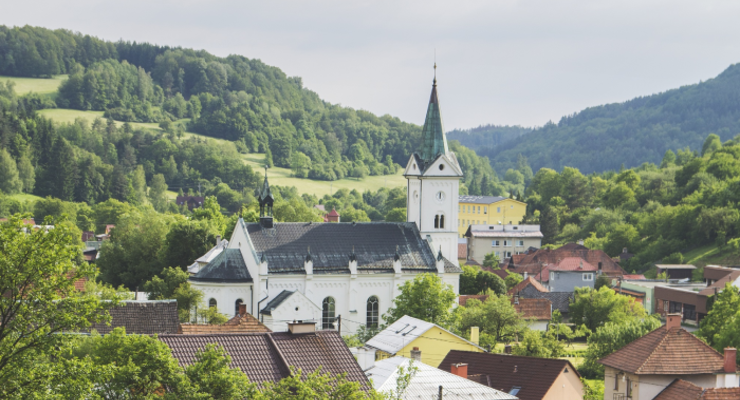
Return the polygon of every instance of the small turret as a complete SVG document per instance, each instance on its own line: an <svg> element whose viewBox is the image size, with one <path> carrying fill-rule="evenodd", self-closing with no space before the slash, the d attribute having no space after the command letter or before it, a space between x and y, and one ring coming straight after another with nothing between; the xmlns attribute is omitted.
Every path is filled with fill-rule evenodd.
<svg viewBox="0 0 740 400"><path fill-rule="evenodd" d="M262 227L267 228L273 228L273 210L274 198L272 194L267 177L267 170L268 166L266 164L265 169L265 176L264 180L263 187L259 195L258 200L260 208L260 223Z"/></svg>

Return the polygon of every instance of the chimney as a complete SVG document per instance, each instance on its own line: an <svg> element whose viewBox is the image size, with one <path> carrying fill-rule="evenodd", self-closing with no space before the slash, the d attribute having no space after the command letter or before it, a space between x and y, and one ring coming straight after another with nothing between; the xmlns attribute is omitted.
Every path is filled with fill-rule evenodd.
<svg viewBox="0 0 740 400"><path fill-rule="evenodd" d="M512 346L510 345L505 345L504 349L504 353L507 354L512 354Z"/></svg>
<svg viewBox="0 0 740 400"><path fill-rule="evenodd" d="M470 341L477 345L479 345L479 327L475 326L470 328Z"/></svg>
<svg viewBox="0 0 740 400"><path fill-rule="evenodd" d="M666 317L666 329L669 330L676 327L680 327L681 325L681 314L667 314Z"/></svg>
<svg viewBox="0 0 740 400"><path fill-rule="evenodd" d="M291 334L311 333L315 333L315 322L294 321L288 323L288 329Z"/></svg>
<svg viewBox="0 0 740 400"><path fill-rule="evenodd" d="M737 372L736 363L736 356L737 350L734 348L724 348L724 372L729 374L733 374Z"/></svg>
<svg viewBox="0 0 740 400"><path fill-rule="evenodd" d="M584 245L584 241L585 240L581 239L577 241L577 244L582 246Z"/></svg>
<svg viewBox="0 0 740 400"><path fill-rule="evenodd" d="M452 365L451 363L451 368L450 372L455 375L459 376L466 379L468 378L468 364L464 363L453 363Z"/></svg>
<svg viewBox="0 0 740 400"><path fill-rule="evenodd" d="M410 353L411 359L418 362L421 362L421 352L418 347L414 347L412 351Z"/></svg>
<svg viewBox="0 0 740 400"><path fill-rule="evenodd" d="M239 315L242 317L244 317L246 314L247 313L246 308L246 304L239 304Z"/></svg>
<svg viewBox="0 0 740 400"><path fill-rule="evenodd" d="M221 242L221 235L217 235L216 238L216 246L219 246Z"/></svg>

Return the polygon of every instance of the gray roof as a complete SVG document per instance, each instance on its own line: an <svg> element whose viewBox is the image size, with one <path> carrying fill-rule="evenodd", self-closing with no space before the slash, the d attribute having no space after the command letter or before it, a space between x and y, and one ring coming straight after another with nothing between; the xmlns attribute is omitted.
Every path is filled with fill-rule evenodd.
<svg viewBox="0 0 740 400"><path fill-rule="evenodd" d="M489 204L501 201L509 198L506 197L496 196L482 196L468 195L459 196L459 203L466 203L485 204Z"/></svg>
<svg viewBox="0 0 740 400"><path fill-rule="evenodd" d="M103 323L93 323L89 330L95 330L101 334L106 334L111 332L114 328L121 327L125 328L127 334L174 334L178 333L179 323L177 304L177 300L136 301L132 300L129 301L121 301L114 307L108 309L111 319L110 325Z"/></svg>
<svg viewBox="0 0 740 400"><path fill-rule="evenodd" d="M553 310L557 309L562 313L568 313L570 300L573 295L573 292L535 292L537 293L528 294L527 297L530 298L544 298L549 300L552 302Z"/></svg>
<svg viewBox="0 0 740 400"><path fill-rule="evenodd" d="M258 223L242 223L253 245L258 261L264 257L268 264L268 273L273 274L289 273L304 273L304 263L310 251L314 274L349 274L349 263L351 255L356 257L358 273L393 273L393 263L397 253L404 272L436 272L436 257L429 245L421 236L415 223L376 222L368 223L276 223L273 228L264 228ZM445 258L445 272L461 272L461 269Z"/></svg>
<svg viewBox="0 0 740 400"><path fill-rule="evenodd" d="M295 292L293 291L284 290L274 298L268 302L265 306L260 312L260 314L267 315L271 315L271 311L276 308L284 301L292 295Z"/></svg>
<svg viewBox="0 0 740 400"><path fill-rule="evenodd" d="M211 261L196 274L189 279L191 280L205 282L252 282L252 278L242 256L240 249L236 248L229 248L223 250L218 256Z"/></svg>

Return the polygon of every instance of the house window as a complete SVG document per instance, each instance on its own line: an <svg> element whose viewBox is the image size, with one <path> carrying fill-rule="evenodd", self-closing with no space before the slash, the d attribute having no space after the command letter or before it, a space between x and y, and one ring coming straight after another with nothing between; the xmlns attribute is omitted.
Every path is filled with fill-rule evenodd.
<svg viewBox="0 0 740 400"><path fill-rule="evenodd" d="M434 220L434 228L437 229L439 228L439 215L435 215Z"/></svg>
<svg viewBox="0 0 740 400"><path fill-rule="evenodd" d="M487 214L487 206L484 206L484 214Z"/></svg>
<svg viewBox="0 0 740 400"><path fill-rule="evenodd" d="M619 373L617 373L615 374L614 391L618 391L619 389Z"/></svg>
<svg viewBox="0 0 740 400"><path fill-rule="evenodd" d="M237 299L235 303L235 315L239 315L240 307L243 303L243 300L241 299Z"/></svg>
<svg viewBox="0 0 740 400"><path fill-rule="evenodd" d="M481 211L481 207L479 205L477 208L477 212L479 215Z"/></svg>
<svg viewBox="0 0 740 400"><path fill-rule="evenodd" d="M461 212L462 208L461 204L460 206L459 204L458 211L459 212Z"/></svg>
<svg viewBox="0 0 740 400"><path fill-rule="evenodd" d="M512 254L509 250L507 253L506 251L506 257L509 258L510 258Z"/></svg>
<svg viewBox="0 0 740 400"><path fill-rule="evenodd" d="M501 211L501 207L497 207L497 213L500 213Z"/></svg>
<svg viewBox="0 0 740 400"><path fill-rule="evenodd" d="M593 281L593 273L586 273L582 274L582 280L585 281Z"/></svg>
<svg viewBox="0 0 740 400"><path fill-rule="evenodd" d="M524 241L522 240L517 240L516 242L516 246L524 246Z"/></svg>
<svg viewBox="0 0 740 400"><path fill-rule="evenodd" d="M444 229L445 225L445 219L444 215L440 215L440 222L439 227L440 229Z"/></svg>
<svg viewBox="0 0 740 400"><path fill-rule="evenodd" d="M670 301L669 306L669 313L680 313L682 312L683 304L679 302L676 302Z"/></svg>
<svg viewBox="0 0 740 400"><path fill-rule="evenodd" d="M504 240L504 247L507 247L511 245L511 241L507 240Z"/></svg>
<svg viewBox="0 0 740 400"><path fill-rule="evenodd" d="M554 272L550 272L550 279L551 281L555 280L555 274Z"/></svg>
<svg viewBox="0 0 740 400"><path fill-rule="evenodd" d="M467 212L470 213L470 207L468 204L467 208Z"/></svg>
<svg viewBox="0 0 740 400"><path fill-rule="evenodd" d="M498 247L500 243L498 240L494 240L493 242L492 240L492 247Z"/></svg>
<svg viewBox="0 0 740 400"><path fill-rule="evenodd" d="M500 252L496 251L495 254L497 258L500 257Z"/></svg>
<svg viewBox="0 0 740 400"><path fill-rule="evenodd" d="M627 378L626 385L626 393L627 397L632 397L632 382L630 378Z"/></svg>
<svg viewBox="0 0 740 400"><path fill-rule="evenodd" d="M379 306L379 301L376 296L372 296L368 298L366 307L367 311L366 320L366 324L367 328L378 328Z"/></svg>
<svg viewBox="0 0 740 400"><path fill-rule="evenodd" d="M333 329L333 325L335 317L335 300L331 297L326 297L322 303L322 329Z"/></svg>

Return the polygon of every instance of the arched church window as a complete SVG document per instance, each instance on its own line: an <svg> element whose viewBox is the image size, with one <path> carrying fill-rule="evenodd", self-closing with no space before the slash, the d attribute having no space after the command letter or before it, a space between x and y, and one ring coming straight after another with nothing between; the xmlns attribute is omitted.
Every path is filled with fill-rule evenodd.
<svg viewBox="0 0 740 400"><path fill-rule="evenodd" d="M434 222L434 228L437 229L439 228L439 215L435 215Z"/></svg>
<svg viewBox="0 0 740 400"><path fill-rule="evenodd" d="M209 301L209 308L213 307L217 307L217 303L216 299L212 298Z"/></svg>
<svg viewBox="0 0 740 400"><path fill-rule="evenodd" d="M333 329L333 325L335 318L335 300L331 297L326 297L322 303L322 329Z"/></svg>
<svg viewBox="0 0 740 400"><path fill-rule="evenodd" d="M375 296L368 297L366 309L367 310L366 321L366 328L378 328L379 308L379 299Z"/></svg>
<svg viewBox="0 0 740 400"><path fill-rule="evenodd" d="M444 229L445 225L445 219L444 215L441 215L440 218L440 222L439 227L440 229Z"/></svg>
<svg viewBox="0 0 740 400"><path fill-rule="evenodd" d="M240 313L240 306L244 304L242 299L237 299L235 302L235 315L239 315Z"/></svg>

